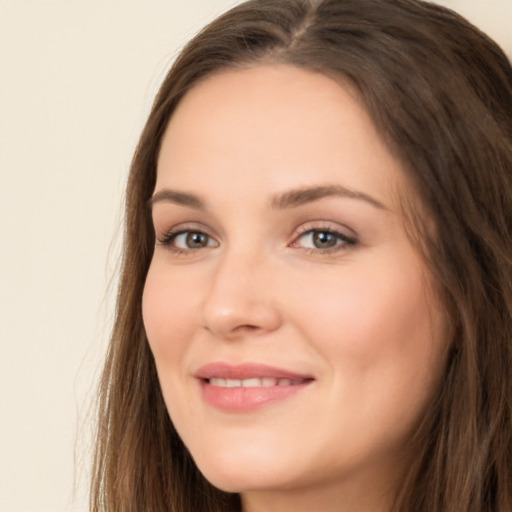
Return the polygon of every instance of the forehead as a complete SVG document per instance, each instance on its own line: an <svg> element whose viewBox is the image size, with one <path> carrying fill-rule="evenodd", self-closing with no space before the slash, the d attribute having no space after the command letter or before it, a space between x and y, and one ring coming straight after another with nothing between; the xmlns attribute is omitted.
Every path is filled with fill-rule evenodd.
<svg viewBox="0 0 512 512"><path fill-rule="evenodd" d="M264 178L267 185L277 190L298 186L314 185L319 182L338 183L378 196L391 195L394 189L403 185L402 171L397 160L391 155L358 97L353 91L325 75L286 65L276 65L224 71L209 77L190 90L180 102L169 123L163 140L158 162L157 187L173 185L188 189L207 188L213 181L221 179L226 183L235 184L241 180L247 190L257 190L257 185Z"/></svg>

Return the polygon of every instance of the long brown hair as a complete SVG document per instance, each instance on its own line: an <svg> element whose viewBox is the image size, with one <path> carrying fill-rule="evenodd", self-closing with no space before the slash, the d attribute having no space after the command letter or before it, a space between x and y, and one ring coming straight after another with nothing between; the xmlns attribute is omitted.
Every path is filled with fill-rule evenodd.
<svg viewBox="0 0 512 512"><path fill-rule="evenodd" d="M142 322L141 298L154 244L154 236L147 204L155 185L157 155L164 130L179 100L199 81L217 71L266 63L287 63L347 81L357 89L384 140L401 161L410 184L435 226L435 235L425 227L413 206L407 209L436 281L452 328L453 344L444 380L413 439L416 457L396 497L395 512L512 512L512 67L496 44L462 18L445 8L417 0L252 0L233 8L208 26L186 46L168 74L156 98L133 160L126 195L125 243L115 325L100 388L98 433L92 481L91 510L100 512L233 512L241 509L240 497L216 490L201 476L168 417Z"/></svg>

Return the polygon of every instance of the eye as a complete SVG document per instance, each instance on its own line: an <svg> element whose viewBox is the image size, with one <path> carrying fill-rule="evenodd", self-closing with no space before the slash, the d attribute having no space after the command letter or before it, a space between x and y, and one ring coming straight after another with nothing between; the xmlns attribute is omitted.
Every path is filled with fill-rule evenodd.
<svg viewBox="0 0 512 512"><path fill-rule="evenodd" d="M323 253L328 253L344 249L348 246L352 246L356 244L356 239L331 228L323 228L321 229L308 229L300 234L291 245L293 247L300 247L311 251Z"/></svg>
<svg viewBox="0 0 512 512"><path fill-rule="evenodd" d="M208 247L217 247L218 243L213 238L203 231L195 230L181 230L177 231L172 231L166 234L163 238L158 240L159 244L164 245L175 251L179 252L202 249Z"/></svg>
<svg viewBox="0 0 512 512"><path fill-rule="evenodd" d="M192 231L186 231L173 236L174 247L181 249L197 249L209 246L215 245L210 237L206 234L202 232Z"/></svg>

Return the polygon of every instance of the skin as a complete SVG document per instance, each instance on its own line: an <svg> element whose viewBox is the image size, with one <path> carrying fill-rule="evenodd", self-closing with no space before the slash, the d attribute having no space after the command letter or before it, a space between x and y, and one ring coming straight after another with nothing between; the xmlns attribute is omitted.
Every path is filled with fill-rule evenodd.
<svg viewBox="0 0 512 512"><path fill-rule="evenodd" d="M181 102L168 125L159 155L153 217L157 240L144 291L143 316L169 415L204 476L221 489L242 494L245 511L388 511L397 485L407 466L407 443L440 381L446 358L446 330L426 266L408 237L396 191L408 191L400 164L389 152L357 97L329 77L289 66L271 65L218 73L195 86ZM211 361L261 363L312 376L315 381L290 397L244 413L223 412L205 402L195 372ZM295 189L343 186L322 197L303 196L303 202L275 198ZM168 189L193 195L203 203L200 208L194 201L166 193ZM200 246L186 245L189 232L204 234ZM329 235L329 250L317 243L327 230L341 235Z"/></svg>

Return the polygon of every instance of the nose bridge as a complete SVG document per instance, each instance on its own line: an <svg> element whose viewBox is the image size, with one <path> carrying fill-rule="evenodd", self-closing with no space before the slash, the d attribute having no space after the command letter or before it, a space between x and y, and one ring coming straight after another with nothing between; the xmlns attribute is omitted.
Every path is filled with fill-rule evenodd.
<svg viewBox="0 0 512 512"><path fill-rule="evenodd" d="M224 337L231 337L247 331L253 331L266 332L274 330L280 325L280 315L272 295L272 266L267 258L247 247L243 248L234 247L225 251L220 255L212 274L211 282L203 304L203 323L206 329L216 335Z"/></svg>

